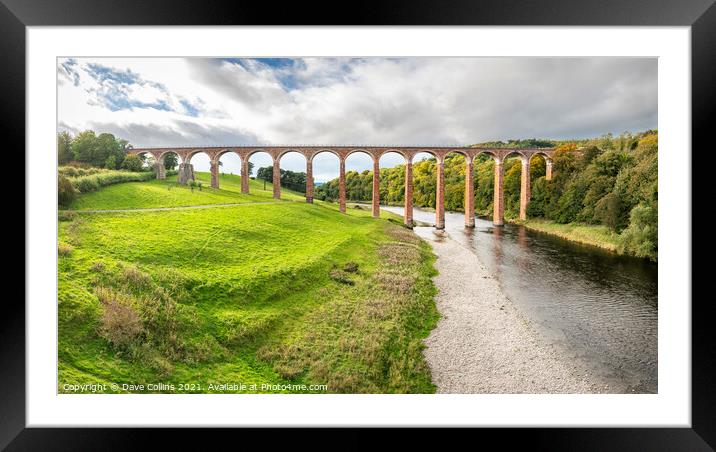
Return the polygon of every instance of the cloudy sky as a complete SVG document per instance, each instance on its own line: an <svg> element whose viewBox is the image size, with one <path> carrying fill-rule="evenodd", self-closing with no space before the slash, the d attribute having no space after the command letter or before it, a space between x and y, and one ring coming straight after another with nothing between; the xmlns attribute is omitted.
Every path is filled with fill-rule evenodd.
<svg viewBox="0 0 716 452"><path fill-rule="evenodd" d="M298 59L64 58L58 60L58 128L75 134L86 129L116 134L136 147L177 146L266 145L270 144L467 145L478 142L519 138L580 138L657 128L657 60L653 58L324 58ZM337 158L322 153L315 162L315 180L323 181L337 176ZM305 170L305 161L302 156L288 154L280 163L283 169ZM370 161L360 154L349 157L347 169L371 169ZM240 172L238 156L222 156L222 172ZM208 171L208 158L200 155L191 159L197 170ZM250 160L260 167L271 163L269 156L257 154ZM388 167L400 162L399 158L386 156L380 166Z"/></svg>

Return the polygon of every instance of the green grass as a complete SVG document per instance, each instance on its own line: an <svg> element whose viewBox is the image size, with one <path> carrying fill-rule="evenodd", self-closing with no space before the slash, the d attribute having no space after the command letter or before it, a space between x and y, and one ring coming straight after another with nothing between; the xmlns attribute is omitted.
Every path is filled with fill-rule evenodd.
<svg viewBox="0 0 716 452"><path fill-rule="evenodd" d="M529 219L526 221L515 220L514 223L523 225L528 228L558 236L562 238L580 243L594 246L616 252L618 251L619 235L609 230L608 227L601 225L589 225L576 223L562 224L556 223L550 220L542 219Z"/></svg>
<svg viewBox="0 0 716 452"><path fill-rule="evenodd" d="M271 199L270 184L263 193L252 180L251 195L241 195L239 177L223 176L220 190L191 191L177 187L167 190L163 181L119 184L79 197L77 209L98 209L158 207L234 202L244 205L209 209L71 215L59 222L59 392L71 392L65 384L100 383L121 385L105 392L154 392L149 389L123 389L121 384L162 383L175 385L164 392L315 392L301 389L261 388L261 384L324 384L328 387L317 392L422 393L435 391L422 352L422 342L439 318L434 304L433 257L428 245L397 224L401 218L384 212L385 221L371 219L369 209L356 209L349 203L347 215L338 213L337 203L304 204L302 196L284 192L289 202L250 204ZM126 340L106 324L112 303L123 306L124 314L137 319L141 327ZM210 383L246 384L247 388L208 389ZM347 263L357 263L358 271L343 270ZM184 382L198 387L181 388Z"/></svg>
<svg viewBox="0 0 716 452"><path fill-rule="evenodd" d="M134 182L112 185L95 192L86 193L79 196L70 207L71 210L126 209L172 207L199 205L228 204L238 204L256 202L265 202L273 200L272 184L266 183L265 190L263 181L250 180L248 195L241 193L241 176L221 174L218 189L211 189L210 184L210 173L195 173L197 182L202 182L202 189L194 188L178 185L176 175L165 180L153 180L146 182ZM293 200L297 201L305 199L303 194L282 189L281 196L283 200Z"/></svg>

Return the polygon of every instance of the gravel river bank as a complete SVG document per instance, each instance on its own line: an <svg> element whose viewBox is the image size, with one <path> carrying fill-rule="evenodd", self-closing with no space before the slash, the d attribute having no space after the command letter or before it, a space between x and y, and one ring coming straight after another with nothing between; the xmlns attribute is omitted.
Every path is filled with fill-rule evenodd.
<svg viewBox="0 0 716 452"><path fill-rule="evenodd" d="M439 275L433 280L438 288L437 307L443 317L425 341L427 348L425 354L439 393L593 393L608 390L603 383L595 381L585 369L581 369L560 349L544 340L502 291L498 283L478 260L477 256L449 237L448 233L436 233L428 228L419 228L419 234L431 244L438 258L436 264Z"/></svg>

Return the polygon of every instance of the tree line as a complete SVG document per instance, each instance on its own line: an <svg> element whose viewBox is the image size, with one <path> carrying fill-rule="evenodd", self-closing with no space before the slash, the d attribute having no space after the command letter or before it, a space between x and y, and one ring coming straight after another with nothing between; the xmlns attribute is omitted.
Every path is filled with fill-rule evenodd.
<svg viewBox="0 0 716 452"><path fill-rule="evenodd" d="M556 150L553 160L553 179L548 181L545 177L546 167L544 158L537 156L530 161L532 194L527 216L534 218L545 218L560 223L601 224L620 234L620 242L627 253L656 260L657 251L658 185L657 154L658 150L658 132L651 130L637 134L624 133L616 137L608 135L595 139L574 141L514 140L507 142L481 143L475 146L508 147L538 147L555 146ZM474 187L476 212L480 215L491 215L493 204L494 175L494 160L490 156L482 154L474 162ZM445 159L445 209L453 211L464 211L465 159L461 154L451 153ZM427 158L413 164L414 206L434 208L436 196L436 158ZM504 163L504 184L505 218L518 219L521 176L521 162L519 158L508 158ZM405 166L399 165L392 168L380 169L380 199L383 204L402 204L404 200ZM346 172L346 197L353 201L370 201L372 197L372 171L367 170L362 172L350 171ZM316 188L316 199L338 200L339 182L336 178Z"/></svg>
<svg viewBox="0 0 716 452"><path fill-rule="evenodd" d="M101 133L97 135L93 130L87 130L73 136L67 131L58 132L57 140L58 164L76 166L102 168L113 170L125 170L135 172L147 171L151 169L147 167L148 162L145 156L127 155L126 151L133 146L126 140L117 138L111 133ZM174 170L178 165L178 158L176 154L170 153L165 156L163 163L167 170Z"/></svg>
<svg viewBox="0 0 716 452"><path fill-rule="evenodd" d="M296 172L280 169L280 182L282 187L301 193L306 193L306 172ZM263 180L272 183L273 181L273 166L265 166L267 167L262 167L257 170L256 179Z"/></svg>

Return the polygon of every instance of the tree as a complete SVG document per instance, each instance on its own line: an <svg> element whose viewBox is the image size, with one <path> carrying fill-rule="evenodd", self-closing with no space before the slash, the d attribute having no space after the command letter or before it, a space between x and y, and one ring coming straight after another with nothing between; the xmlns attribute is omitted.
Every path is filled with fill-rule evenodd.
<svg viewBox="0 0 716 452"><path fill-rule="evenodd" d="M612 231L618 231L623 228L623 224L621 224L621 202L619 197L613 193L609 193L601 198L596 204L594 208L594 216L598 219Z"/></svg>
<svg viewBox="0 0 716 452"><path fill-rule="evenodd" d="M93 130L88 130L82 132L76 136L71 145L74 160L81 162L90 163L96 159L97 149L97 138ZM105 163L102 160L101 164Z"/></svg>
<svg viewBox="0 0 716 452"><path fill-rule="evenodd" d="M258 169L256 176L257 179L260 179L268 182L272 182L273 178L273 167L271 166L265 166L267 167L262 167Z"/></svg>
<svg viewBox="0 0 716 452"><path fill-rule="evenodd" d="M72 146L71 148L72 140L72 136L66 131L62 131L57 134L57 141L58 163L61 165L69 162L73 159Z"/></svg>
<svg viewBox="0 0 716 452"><path fill-rule="evenodd" d="M105 167L109 156L115 156L115 162L121 162L124 158L126 149L132 148L126 140L117 140L112 134L104 133L97 135L90 129L79 134L72 140L71 147L74 160L92 165L96 167Z"/></svg>
<svg viewBox="0 0 716 452"><path fill-rule="evenodd" d="M121 165L121 168L129 171L136 172L141 172L143 169L143 164L142 160L139 156L135 155L126 155Z"/></svg>
<svg viewBox="0 0 716 452"><path fill-rule="evenodd" d="M628 228L623 231L620 238L620 249L624 252L640 257L644 257L656 261L658 250L658 211L656 203L653 206L640 204L632 209Z"/></svg>
<svg viewBox="0 0 716 452"><path fill-rule="evenodd" d="M178 165L178 157L176 153L170 152L164 156L164 166L166 170L174 170Z"/></svg>
<svg viewBox="0 0 716 452"><path fill-rule="evenodd" d="M105 168L112 170L118 169L117 168L117 159L115 155L111 155L109 156L108 156L105 164Z"/></svg>

